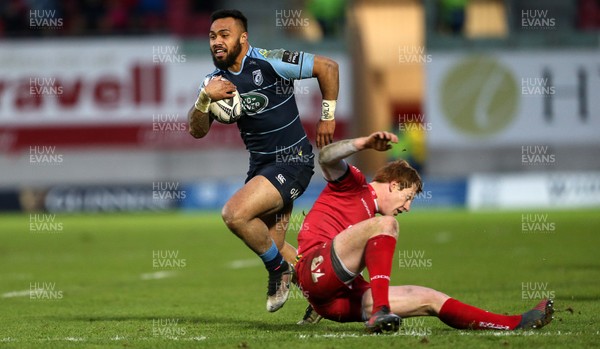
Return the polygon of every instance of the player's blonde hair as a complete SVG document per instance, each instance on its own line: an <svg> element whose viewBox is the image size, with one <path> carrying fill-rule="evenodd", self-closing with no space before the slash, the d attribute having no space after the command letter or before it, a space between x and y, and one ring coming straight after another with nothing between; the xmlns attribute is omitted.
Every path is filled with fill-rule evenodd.
<svg viewBox="0 0 600 349"><path fill-rule="evenodd" d="M397 161L390 162L377 170L373 179L374 182L384 183L388 183L395 181L399 183L401 189L409 188L415 185L416 187L416 194L421 193L423 184L420 176L416 170L405 160L395 160Z"/></svg>

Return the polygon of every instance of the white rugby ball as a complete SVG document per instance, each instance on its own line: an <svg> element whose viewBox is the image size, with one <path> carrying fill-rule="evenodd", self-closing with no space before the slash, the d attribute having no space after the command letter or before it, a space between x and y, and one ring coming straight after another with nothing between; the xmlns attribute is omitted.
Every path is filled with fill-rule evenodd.
<svg viewBox="0 0 600 349"><path fill-rule="evenodd" d="M232 97L213 102L209 106L209 112L212 117L219 122L226 124L234 123L240 119L243 114L242 107L242 101L239 94L236 90Z"/></svg>
<svg viewBox="0 0 600 349"><path fill-rule="evenodd" d="M209 108L209 113L213 119L221 123L228 124L234 123L240 119L243 114L242 101L241 97L238 92L234 90L233 97L224 99L210 103ZM206 80L204 86L209 82ZM222 80L226 80L225 78L221 77Z"/></svg>

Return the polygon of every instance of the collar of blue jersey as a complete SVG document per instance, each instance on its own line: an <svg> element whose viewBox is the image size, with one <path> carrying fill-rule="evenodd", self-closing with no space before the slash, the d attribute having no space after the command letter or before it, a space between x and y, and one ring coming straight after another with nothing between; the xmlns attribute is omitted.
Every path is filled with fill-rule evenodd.
<svg viewBox="0 0 600 349"><path fill-rule="evenodd" d="M251 55L250 54L253 49L253 48L249 43L248 46L248 50L245 56L247 57Z"/></svg>

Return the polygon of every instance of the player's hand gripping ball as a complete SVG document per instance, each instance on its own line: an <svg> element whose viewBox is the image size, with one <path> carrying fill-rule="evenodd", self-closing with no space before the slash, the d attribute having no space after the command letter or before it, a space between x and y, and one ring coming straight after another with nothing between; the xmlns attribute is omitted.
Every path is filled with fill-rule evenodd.
<svg viewBox="0 0 600 349"><path fill-rule="evenodd" d="M240 119L243 114L242 100L237 90L235 90L231 98L227 98L217 101L210 103L209 108L209 113L212 118L221 123L228 124L234 123ZM204 81L204 85L208 84L208 78ZM221 79L226 80L222 76Z"/></svg>

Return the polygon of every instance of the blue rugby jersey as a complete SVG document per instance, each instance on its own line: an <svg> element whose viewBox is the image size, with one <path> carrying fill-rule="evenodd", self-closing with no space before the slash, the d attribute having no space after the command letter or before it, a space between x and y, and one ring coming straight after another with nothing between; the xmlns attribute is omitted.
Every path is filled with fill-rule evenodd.
<svg viewBox="0 0 600 349"><path fill-rule="evenodd" d="M312 147L302 126L294 95L294 80L312 77L314 61L314 55L303 52L286 51L282 49L270 50L261 49L250 46L248 51L242 62L242 69L237 73L218 69L206 76L210 78L216 75L224 77L235 85L243 100L243 109L245 114L237 122L241 136L250 154L250 166L253 167L275 162L279 159L289 159L293 156L305 163L308 158L312 167Z"/></svg>

